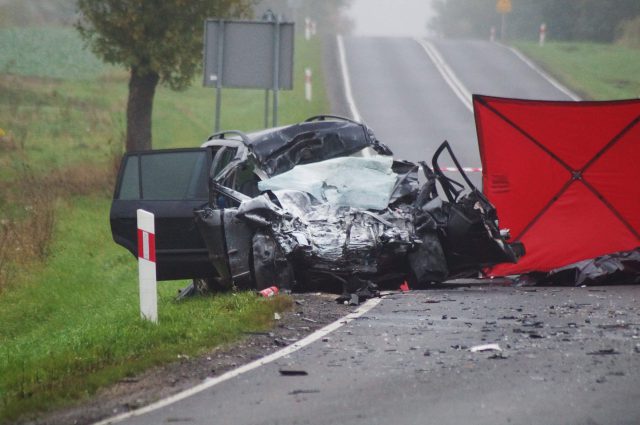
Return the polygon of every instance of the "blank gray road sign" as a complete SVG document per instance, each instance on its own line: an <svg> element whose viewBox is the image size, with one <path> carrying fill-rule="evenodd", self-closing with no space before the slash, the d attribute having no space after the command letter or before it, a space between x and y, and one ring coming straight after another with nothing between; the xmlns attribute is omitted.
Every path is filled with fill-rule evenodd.
<svg viewBox="0 0 640 425"><path fill-rule="evenodd" d="M221 82L222 87L269 89L274 89L274 40L275 22L267 21L223 21L222 77ZM279 71L279 89L293 89L294 23L285 22L277 25L280 29L279 48L280 52ZM218 53L221 20L206 20L205 25L204 86L216 86L217 80L219 54Z"/></svg>

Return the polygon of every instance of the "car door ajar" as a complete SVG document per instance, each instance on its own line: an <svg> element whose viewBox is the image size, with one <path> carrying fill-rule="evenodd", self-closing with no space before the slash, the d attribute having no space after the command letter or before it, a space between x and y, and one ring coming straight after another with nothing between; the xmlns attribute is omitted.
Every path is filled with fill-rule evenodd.
<svg viewBox="0 0 640 425"><path fill-rule="evenodd" d="M124 156L120 169L110 213L111 228L114 241L129 250L133 255L137 257L137 232L136 213L137 209L143 209L155 214L157 276L158 280L185 279L215 277L216 271L209 260L206 246L195 224L193 211L206 205L209 199L208 180L212 159L217 147L189 149L176 149L129 153Z"/></svg>

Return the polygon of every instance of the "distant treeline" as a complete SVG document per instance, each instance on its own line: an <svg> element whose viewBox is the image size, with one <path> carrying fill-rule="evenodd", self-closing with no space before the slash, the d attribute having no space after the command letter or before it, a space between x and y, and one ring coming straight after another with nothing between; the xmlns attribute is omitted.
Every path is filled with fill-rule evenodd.
<svg viewBox="0 0 640 425"><path fill-rule="evenodd" d="M506 34L509 39L537 39L540 24L545 23L547 27L547 37L552 40L611 42L623 36L631 21L640 17L640 0L511 0L513 10L506 17ZM487 38L493 25L500 34L501 17L496 10L496 0L433 0L436 15L429 23L429 28L446 37L464 37Z"/></svg>

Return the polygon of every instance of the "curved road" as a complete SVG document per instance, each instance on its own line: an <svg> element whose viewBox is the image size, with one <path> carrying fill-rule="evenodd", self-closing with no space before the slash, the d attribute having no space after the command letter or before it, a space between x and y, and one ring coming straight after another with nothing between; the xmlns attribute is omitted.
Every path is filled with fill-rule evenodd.
<svg viewBox="0 0 640 425"><path fill-rule="evenodd" d="M458 284L448 288L388 296L369 312L301 350L144 415L126 418L124 424L430 424L640 424L640 335L639 286L595 288L523 288ZM399 156L409 159L427 159L444 138L451 141L464 166L479 167L472 113L446 83L421 44L412 39L346 38L344 43L355 103L362 117ZM563 99L569 98L505 47L477 41L434 41L432 45L469 92L528 98ZM473 345L497 343L502 351L470 352ZM306 376L282 376L280 369L304 371Z"/></svg>

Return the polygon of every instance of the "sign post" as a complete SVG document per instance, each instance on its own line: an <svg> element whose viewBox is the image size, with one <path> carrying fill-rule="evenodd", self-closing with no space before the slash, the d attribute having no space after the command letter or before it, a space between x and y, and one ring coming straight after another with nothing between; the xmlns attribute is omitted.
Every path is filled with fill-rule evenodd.
<svg viewBox="0 0 640 425"><path fill-rule="evenodd" d="M139 289L141 317L154 323L158 323L157 304L156 256L155 241L155 231L154 214L138 208L137 213L138 254L139 266Z"/></svg>
<svg viewBox="0 0 640 425"><path fill-rule="evenodd" d="M268 90L273 90L273 125L277 126L278 116L278 90L291 90L293 86L294 23L280 21L279 17L272 14L268 16L269 20L257 21L243 21L211 19L205 21L204 50L204 72L203 85L217 88L215 127L216 133L220 128L221 91L223 87L258 89L265 89L265 124L269 123L267 118L269 101Z"/></svg>
<svg viewBox="0 0 640 425"><path fill-rule="evenodd" d="M512 11L512 7L511 0L497 0L496 8L497 12L502 15L501 22L501 40L504 41L506 34L506 15Z"/></svg>

